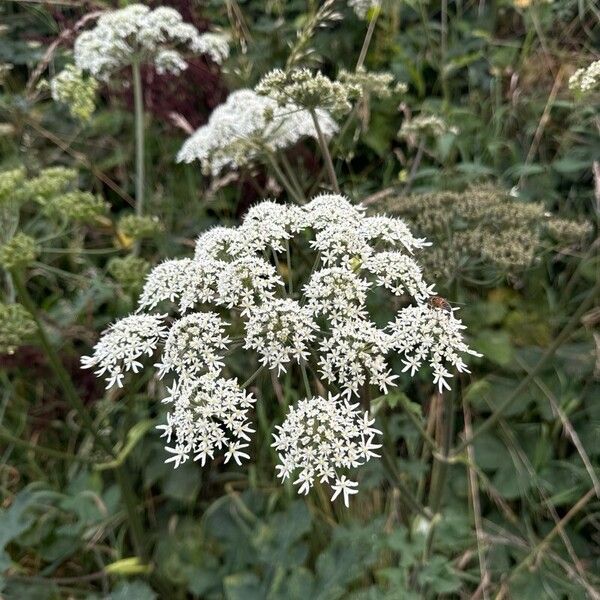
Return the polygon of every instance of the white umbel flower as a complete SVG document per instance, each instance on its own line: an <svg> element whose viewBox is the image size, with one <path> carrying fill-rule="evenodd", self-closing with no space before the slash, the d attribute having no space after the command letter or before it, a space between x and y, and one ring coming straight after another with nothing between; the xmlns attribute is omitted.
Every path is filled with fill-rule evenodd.
<svg viewBox="0 0 600 600"><path fill-rule="evenodd" d="M250 309L266 299L273 298L276 286L284 286L283 282L277 273L275 267L262 258L255 256L242 256L242 257L226 265L219 278L217 290L220 302L231 308L237 306L242 309L242 314L246 315Z"/></svg>
<svg viewBox="0 0 600 600"><path fill-rule="evenodd" d="M244 247L248 250L254 252L262 252L271 249L279 253L286 251L286 242L292 238L294 234L305 227L306 216L299 206L283 205L270 201L264 201L249 209L244 218L243 224L238 230L243 240Z"/></svg>
<svg viewBox="0 0 600 600"><path fill-rule="evenodd" d="M166 329L163 321L166 315L131 315L120 320L110 326L102 335L99 341L94 347L94 353L90 356L82 356L81 363L83 368L92 368L99 367L95 374L101 376L108 372L107 383L107 389L115 385L121 388L123 384L124 373L130 371L137 373L142 369L143 365L140 359L145 355L152 356L161 340L166 336Z"/></svg>
<svg viewBox="0 0 600 600"><path fill-rule="evenodd" d="M155 308L161 302L166 301L175 302L181 294L185 271L189 266L192 261L189 259L178 259L174 260L169 260L159 264L147 275L139 301L139 310L146 310Z"/></svg>
<svg viewBox="0 0 600 600"><path fill-rule="evenodd" d="M239 256L239 252L243 247L243 239L238 228L217 226L207 230L197 238L195 249L195 259L204 261L208 259L215 260L230 261Z"/></svg>
<svg viewBox="0 0 600 600"><path fill-rule="evenodd" d="M228 52L226 38L218 34L210 33L200 34L193 25L183 22L181 15L175 9L168 7L160 7L153 10L143 4L131 4L125 8L104 13L98 20L95 28L81 33L76 40L74 46L74 56L77 67L90 73L98 79L108 80L112 73L134 63L154 63L158 71L178 74L187 67L187 63L177 48L183 48L199 54L203 53L209 55L214 61L219 63L227 57Z"/></svg>
<svg viewBox="0 0 600 600"><path fill-rule="evenodd" d="M398 375L393 375L386 362L386 356L392 348L392 337L387 333L379 329L370 321L359 319L349 319L333 325L331 334L321 342L320 347L319 367L323 376L328 382L338 384L348 396L354 394L358 395L361 387L367 383L378 386L385 395L388 391L388 387L395 386L394 381Z"/></svg>
<svg viewBox="0 0 600 600"><path fill-rule="evenodd" d="M358 404L350 404L346 398L330 394L327 398L321 397L300 400L296 406L290 408L288 415L282 425L276 427L273 446L279 454L281 464L277 466L278 476L282 481L291 478L299 488L299 494L307 494L316 480L330 485L334 491L333 500L344 488L344 502L348 507L348 496L356 492L348 491L358 486L357 482L348 482L345 473L351 469L361 466L372 458L378 456L374 451L382 446L374 443L375 436L382 433L373 426L374 420L370 419L368 413L359 413Z"/></svg>
<svg viewBox="0 0 600 600"><path fill-rule="evenodd" d="M207 371L217 373L223 368L222 355L230 340L224 333L226 324L214 311L205 313L194 313L177 320L169 331L162 356L162 362L156 365L159 369L159 376L164 376L166 372L174 371L180 375L194 377Z"/></svg>
<svg viewBox="0 0 600 600"><path fill-rule="evenodd" d="M312 312L309 308L300 306L294 299L278 299L267 301L250 311L246 325L246 332L244 348L256 350L260 357L260 362L266 365L271 369L277 369L277 375L286 371L285 365L294 360L298 362L307 360L309 352L308 346L314 339L317 326L312 317Z"/></svg>
<svg viewBox="0 0 600 600"><path fill-rule="evenodd" d="M196 160L200 161L204 172L216 176L225 168L235 169L254 160L264 151L272 152L291 146L304 137L318 137L313 122L308 112L292 105L280 106L273 99L260 95L249 89L241 89L231 93L225 103L216 108L212 113L207 124L201 127L184 143L177 156L177 161L188 163ZM337 124L326 111L320 110L319 115L319 122L325 136L330 138L337 130Z"/></svg>
<svg viewBox="0 0 600 600"><path fill-rule="evenodd" d="M449 364L459 372L470 372L461 357L461 353L482 356L470 348L464 341L462 332L465 328L461 321L454 317L453 311L448 311L425 304L418 306L410 306L400 310L395 321L388 326L394 349L404 356L404 372L409 372L412 377L427 361L433 372L433 379L440 392L450 388L447 380L453 376L446 368Z"/></svg>
<svg viewBox="0 0 600 600"><path fill-rule="evenodd" d="M169 396L162 401L172 406L172 411L167 414L167 423L156 428L163 431L161 438L165 436L167 445L166 450L172 455L164 462L173 462L176 467L190 457L204 465L208 459L214 459L217 452L224 451L240 465L243 458L248 459L249 455L242 450L249 446L250 436L254 431L248 418L249 412L256 399L253 396L240 388L236 380L221 378L211 372L196 379L184 378L175 382L169 390ZM174 448L168 445L175 444Z"/></svg>
<svg viewBox="0 0 600 600"><path fill-rule="evenodd" d="M376 242L393 249L404 249L410 253L416 250L422 249L432 245L424 238L417 238L413 236L405 222L401 219L392 217L381 216L365 217L360 224L360 233L370 242Z"/></svg>
<svg viewBox="0 0 600 600"><path fill-rule="evenodd" d="M428 285L424 280L421 268L413 258L395 250L394 252L379 252L371 256L365 261L364 268L375 276L377 286L385 287L398 297L408 293L418 302L424 302L434 294L433 285Z"/></svg>
<svg viewBox="0 0 600 600"><path fill-rule="evenodd" d="M364 20L368 14L371 9L379 7L380 3L380 0L348 0L348 6L352 8L357 16L359 18Z"/></svg>
<svg viewBox="0 0 600 600"><path fill-rule="evenodd" d="M304 288L304 295L308 302L308 306L315 315L324 315L335 324L348 320L368 318L365 305L368 290L370 287L370 283L346 268L340 267L332 267L319 270L314 273Z"/></svg>
<svg viewBox="0 0 600 600"><path fill-rule="evenodd" d="M316 230L321 230L331 225L341 225L345 224L349 226L356 225L363 219L363 215L365 208L360 205L354 205L345 196L338 194L322 194L313 198L304 208L307 220L307 225Z"/></svg>
<svg viewBox="0 0 600 600"><path fill-rule="evenodd" d="M452 370L467 371L463 354L477 355L463 340L464 327L451 310L436 309L428 300L434 291L424 280L413 252L427 246L426 240L414 237L402 220L383 216L367 217L363 207L338 194L322 194L303 206L288 206L269 201L250 207L240 227L212 227L197 239L194 257L162 262L148 275L139 302L139 311L172 310L177 318L168 322L165 315L134 314L111 326L96 345L92 356L83 358L84 367L95 367L98 375L107 375L108 385L122 386L125 372L142 370L142 356L161 352L156 364L159 377L169 376L168 396L162 401L170 407L164 424L159 427L166 439L166 461L176 467L193 458L204 464L221 452L225 463L248 460L252 429L248 415L254 399L226 374L231 366L245 364L236 353L253 356L261 365L247 381L256 381L262 367L270 368L273 379L288 371L292 382L301 379L310 388L309 371L319 389L330 395L300 400L276 432L274 445L280 455L279 478L291 477L303 495L318 480L331 486L332 499L341 498L347 506L359 485L349 471L377 455L373 420L350 401L371 385L386 394L397 378L387 362L392 353L398 353L404 362L403 371L413 377L423 366L433 370L433 383L441 391L448 388ZM417 305L401 309L388 325L375 323L369 309L372 300L387 296L396 304L392 294ZM304 268L293 271L295 262Z"/></svg>

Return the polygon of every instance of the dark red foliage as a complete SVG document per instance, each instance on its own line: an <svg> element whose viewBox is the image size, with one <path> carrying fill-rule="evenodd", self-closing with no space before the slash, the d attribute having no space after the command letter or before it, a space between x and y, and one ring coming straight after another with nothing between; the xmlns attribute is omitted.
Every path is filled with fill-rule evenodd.
<svg viewBox="0 0 600 600"><path fill-rule="evenodd" d="M195 129L207 121L208 116L214 108L225 100L228 92L217 65L211 62L209 58L201 57L187 56L188 68L179 76L168 74L159 75L152 66L145 66L142 71L145 110L167 125L174 127L171 118L172 112L181 115ZM185 21L191 23L201 32L210 29L210 21L199 16L191 0L154 0L146 3L150 6L170 6L179 11ZM134 107L131 89L123 89L119 93L129 107Z"/></svg>

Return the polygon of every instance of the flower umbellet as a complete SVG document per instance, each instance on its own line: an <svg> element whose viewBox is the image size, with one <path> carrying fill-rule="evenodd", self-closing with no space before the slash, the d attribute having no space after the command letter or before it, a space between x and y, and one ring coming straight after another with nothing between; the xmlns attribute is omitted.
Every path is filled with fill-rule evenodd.
<svg viewBox="0 0 600 600"><path fill-rule="evenodd" d="M101 337L91 356L83 358L83 365L106 377L108 386L123 386L129 372L136 373L153 362L160 377L169 380L166 424L160 426L167 443L168 461L176 467L191 458L204 464L219 453L239 464L250 457L251 432L250 412L256 398L231 376L230 358L236 354L255 355L258 373L267 368L276 377L291 370L302 374L307 394L293 405L282 424L276 426L273 446L280 456L279 478L290 478L304 495L318 481L331 487L333 499L340 496L346 505L359 486L351 472L377 455L379 433L370 414L356 401L365 386L375 386L385 395L398 381L389 358L399 354L410 377L427 365L440 392L449 388L453 370L467 371L464 354L477 355L463 340L464 327L452 311L438 310L427 302L435 293L424 279L415 255L429 244L425 239L414 237L405 223L397 218L365 215L365 208L338 194L320 194L304 206L282 205L268 200L251 208L240 226L211 228L197 239L194 257L162 262L147 275L137 312L112 325ZM374 322L369 311L369 295L378 288L404 305L387 325ZM318 382L319 396L311 392L311 379Z"/></svg>

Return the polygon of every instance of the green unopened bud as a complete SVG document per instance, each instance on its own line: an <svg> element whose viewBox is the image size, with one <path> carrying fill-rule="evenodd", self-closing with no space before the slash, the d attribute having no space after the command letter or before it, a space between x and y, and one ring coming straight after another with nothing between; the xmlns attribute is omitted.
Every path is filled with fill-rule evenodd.
<svg viewBox="0 0 600 600"><path fill-rule="evenodd" d="M36 331L36 324L29 312L21 305L17 303L11 304L0 303L0 354L13 354L17 348L27 342Z"/></svg>
<svg viewBox="0 0 600 600"><path fill-rule="evenodd" d="M82 222L92 222L98 217L106 213L108 209L107 203L100 197L96 196L89 192L77 191L73 191L53 197L44 205L44 213L51 217L72 220Z"/></svg>
<svg viewBox="0 0 600 600"><path fill-rule="evenodd" d="M49 199L65 191L76 182L78 175L76 170L63 167L53 167L42 170L38 176L28 181L25 186L29 195L37 202L43 205L47 203Z"/></svg>
<svg viewBox="0 0 600 600"><path fill-rule="evenodd" d="M95 109L96 94L98 87L98 82L93 78L84 75L82 71L73 65L68 65L65 69L58 74L52 81L50 85L52 97L56 102L60 102L67 105L72 116L82 121L88 121L91 117Z"/></svg>
<svg viewBox="0 0 600 600"><path fill-rule="evenodd" d="M128 558L122 559L106 565L104 569L106 573L114 575L120 575L125 576L143 574L149 574L152 570L152 565L146 564L141 561L139 557L130 557Z"/></svg>
<svg viewBox="0 0 600 600"><path fill-rule="evenodd" d="M127 238L138 240L148 238L153 238L163 230L163 228L157 216L139 216L131 214L120 219L118 223L118 229L119 233Z"/></svg>
<svg viewBox="0 0 600 600"><path fill-rule="evenodd" d="M126 291L133 294L139 292L143 286L144 280L150 268L150 263L143 259L133 255L129 255L125 257L115 257L110 260L108 266L108 272L121 286Z"/></svg>
<svg viewBox="0 0 600 600"><path fill-rule="evenodd" d="M26 174L23 168L16 169L0 172L0 205L10 204L15 204L19 203L25 199L25 196L23 186L25 180Z"/></svg>
<svg viewBox="0 0 600 600"><path fill-rule="evenodd" d="M8 270L25 267L35 260L39 252L36 241L31 237L21 232L16 234L13 238L0 247L0 263L4 268Z"/></svg>

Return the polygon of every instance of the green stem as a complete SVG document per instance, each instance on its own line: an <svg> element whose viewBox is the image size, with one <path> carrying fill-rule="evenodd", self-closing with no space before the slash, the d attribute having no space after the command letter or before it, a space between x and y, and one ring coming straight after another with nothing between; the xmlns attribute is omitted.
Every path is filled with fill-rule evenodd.
<svg viewBox="0 0 600 600"><path fill-rule="evenodd" d="M262 365L240 386L242 390L247 387L258 377L265 367L266 366Z"/></svg>
<svg viewBox="0 0 600 600"><path fill-rule="evenodd" d="M288 295L292 297L293 291L293 275L291 265L291 256L289 240L286 240L286 257L288 276Z"/></svg>
<svg viewBox="0 0 600 600"><path fill-rule="evenodd" d="M123 464L115 469L115 475L119 486L131 529L131 537L136 554L145 562L148 557L148 550L145 541L145 534L142 522L138 510L139 503L136 497L131 484L131 478L127 471L126 466Z"/></svg>
<svg viewBox="0 0 600 600"><path fill-rule="evenodd" d="M311 109L310 111L317 134L320 147L331 184L335 192L339 194L340 190L328 145L321 129L315 109Z"/></svg>
<svg viewBox="0 0 600 600"><path fill-rule="evenodd" d="M293 169L291 165L284 152L280 153L282 164L291 184L294 188L296 193L299 198L302 198L302 203L305 204L305 197L304 192L299 181L296 177Z"/></svg>
<svg viewBox="0 0 600 600"><path fill-rule="evenodd" d="M312 398L312 394L308 377L305 364L301 359L300 363L300 367L304 384L307 396L305 397L310 398Z"/></svg>
<svg viewBox="0 0 600 600"><path fill-rule="evenodd" d="M69 375L62 364L46 333L34 303L26 288L22 273L16 270L12 272L14 284L21 302L29 312L36 323L38 336L51 368L54 372L68 402L78 414L85 425L100 447L112 456L113 451L109 443L99 435L96 425L89 415L88 410L81 400Z"/></svg>
<svg viewBox="0 0 600 600"><path fill-rule="evenodd" d="M434 457L434 474L430 496L429 505L431 510L434 515L439 511L443 498L449 464L447 459L449 455L454 429L454 410L452 399L448 397L445 403L443 396L440 396L440 404L443 410L444 424L441 443L442 447L442 459ZM427 538L424 556L424 562L429 557L432 547L436 528L433 522Z"/></svg>
<svg viewBox="0 0 600 600"><path fill-rule="evenodd" d="M378 18L381 11L381 6L376 6L373 16L370 20L366 34L363 43L356 66L356 71L360 70L363 66L373 35Z"/></svg>
<svg viewBox="0 0 600 600"><path fill-rule="evenodd" d="M139 62L136 61L132 64L133 78L134 111L135 123L135 140L136 162L136 198L135 213L139 216L143 215L144 209L144 118L143 97L140 66Z"/></svg>
<svg viewBox="0 0 600 600"><path fill-rule="evenodd" d="M431 520L433 516L431 512L428 508L421 505L401 481L401 477L396 468L393 456L390 454L388 450L384 449L383 452L384 464L387 465L388 471L392 476L401 497L410 509L429 520Z"/></svg>
<svg viewBox="0 0 600 600"><path fill-rule="evenodd" d="M291 195L298 204L304 204L304 199L298 195L294 188L288 179L282 171L276 161L274 157L271 153L267 153L267 157L276 177L289 194Z"/></svg>
<svg viewBox="0 0 600 600"><path fill-rule="evenodd" d="M470 438L466 439L453 450L451 454L454 456L460 453L476 439L496 424L502 416L505 410L516 400L553 356L558 349L578 326L581 318L586 311L590 308L597 298L600 293L600 279L592 289L557 337L544 353L537 363L517 387L496 409L493 413L473 434Z"/></svg>
<svg viewBox="0 0 600 600"><path fill-rule="evenodd" d="M88 464L96 464L95 460L85 457L77 456L51 448L35 444L14 436L3 428L0 428L0 439L2 439L6 442L16 446L21 447L46 456L63 460Z"/></svg>

